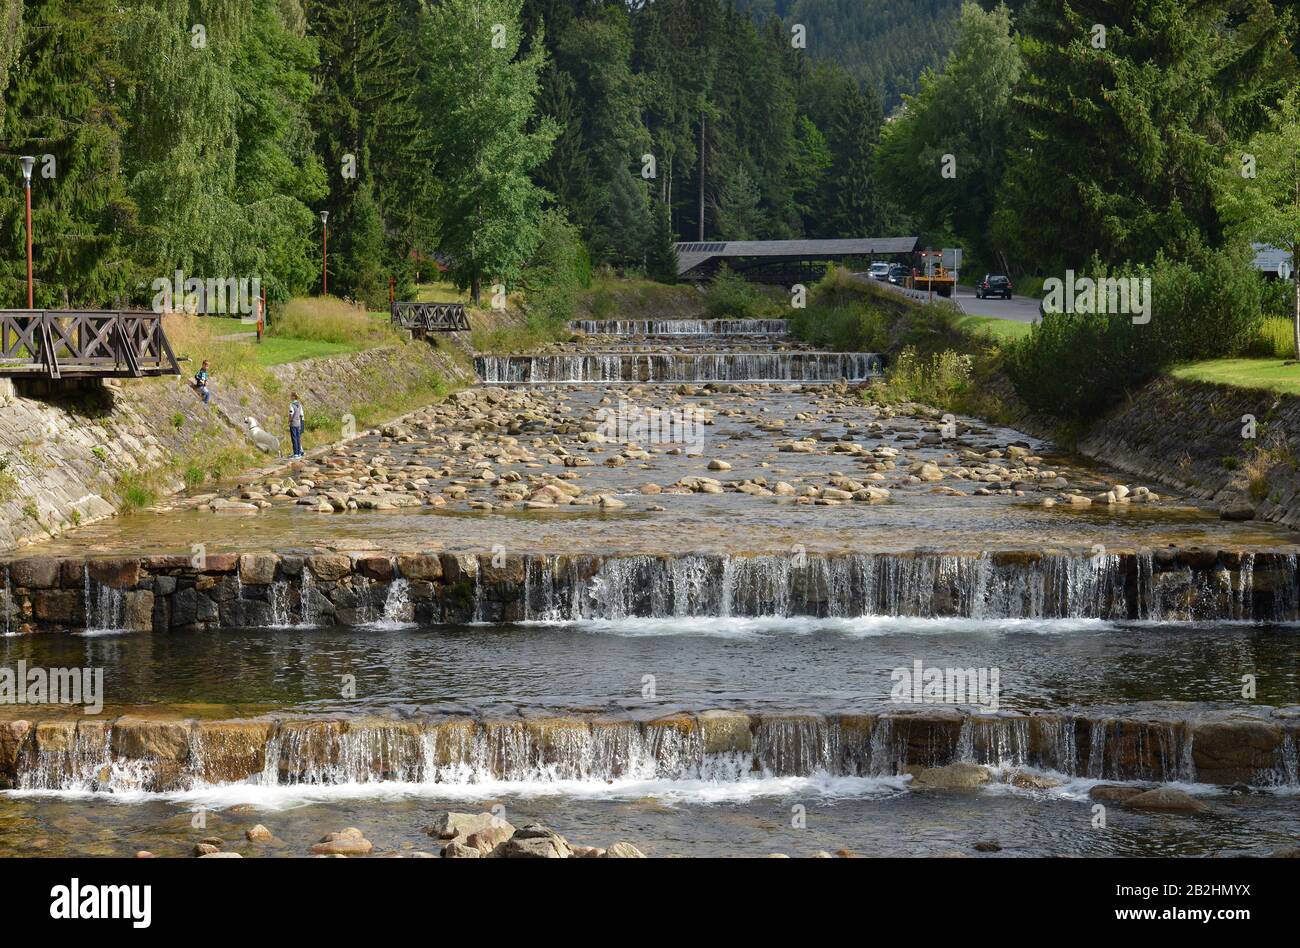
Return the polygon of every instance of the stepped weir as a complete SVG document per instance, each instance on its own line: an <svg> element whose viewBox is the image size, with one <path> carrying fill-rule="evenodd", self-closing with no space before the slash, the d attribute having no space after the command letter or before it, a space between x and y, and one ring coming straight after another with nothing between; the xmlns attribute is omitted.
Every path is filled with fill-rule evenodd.
<svg viewBox="0 0 1300 948"><path fill-rule="evenodd" d="M295 553L219 554L195 568L186 558L168 556L96 560L15 560L9 563L8 622L37 628L79 630L360 626L387 621L428 624L676 617L952 617L996 619L1102 619L1109 620L1290 622L1300 619L1300 580L1296 553L1163 550L1094 555L1071 553L894 554L672 555L463 554Z"/></svg>
<svg viewBox="0 0 1300 948"><path fill-rule="evenodd" d="M1193 719L1154 713L1146 716L1076 713L986 716L945 710L855 715L762 716L726 711L707 711L646 721L569 717L520 721L460 718L403 720L355 719L188 720L121 717L111 721L59 720L0 724L0 785L29 790L144 791L167 792L242 782L269 785L332 785L378 783L599 782L634 779L703 780L730 783L762 778L815 775L866 777L894 776L960 762L999 768L1030 768L1097 780L1195 782L1276 787L1297 785L1297 720L1261 709L1248 716L1205 713Z"/></svg>

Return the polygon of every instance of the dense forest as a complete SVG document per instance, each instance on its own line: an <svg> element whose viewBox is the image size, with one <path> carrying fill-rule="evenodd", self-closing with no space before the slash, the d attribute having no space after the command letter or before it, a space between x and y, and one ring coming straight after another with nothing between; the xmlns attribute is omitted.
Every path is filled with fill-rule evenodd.
<svg viewBox="0 0 1300 948"><path fill-rule="evenodd" d="M4 0L1 83L6 83L0 154L15 169L22 153L39 158L33 193L38 305L103 305L144 300L151 281L179 269L201 277L259 274L273 301L319 288L320 212L328 212L331 291L377 304L385 299L390 275L404 288L436 261L477 294L486 280L516 284L538 250L579 241L594 261L672 275L675 237L771 238L876 232L892 224L874 181L874 149L884 117L880 93L831 61L816 61L776 18L761 23L722 0L659 0L646 4L576 0L80 0ZM20 186L0 193L0 242L21 248L24 237ZM0 261L0 297L13 306L22 299L25 273L21 254Z"/></svg>
<svg viewBox="0 0 1300 948"><path fill-rule="evenodd" d="M801 24L807 29L808 49L816 59L830 60L844 67L861 84L879 90L887 113L899 106L902 96L916 91L919 77L925 69L939 67L956 37L957 14L962 0L738 0L737 7L748 11L759 23L774 15L790 25Z"/></svg>
<svg viewBox="0 0 1300 948"><path fill-rule="evenodd" d="M555 275L601 264L672 278L675 239L818 237L907 233L964 246L972 263L1024 274L1074 267L1189 261L1249 244L1223 172L1297 85L1295 0L1071 0L1066 16L1054 0L982 3L822 0L374 0L0 0L0 158L13 172L0 196L0 300L18 306L25 294L24 229L18 155L32 155L37 305L145 303L152 281L178 270L202 277L260 276L272 301L320 290L321 212L329 213L330 290L381 305L391 276L403 292L437 265L477 297L487 282L538 289Z"/></svg>

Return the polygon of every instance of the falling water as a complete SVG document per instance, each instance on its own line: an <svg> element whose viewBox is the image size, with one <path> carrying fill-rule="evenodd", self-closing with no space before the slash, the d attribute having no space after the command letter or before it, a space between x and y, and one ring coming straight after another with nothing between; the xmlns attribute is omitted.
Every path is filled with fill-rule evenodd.
<svg viewBox="0 0 1300 948"><path fill-rule="evenodd" d="M85 632L108 632L121 631L124 627L125 598L122 590L113 588L97 582L91 579L88 566L83 566L83 588L85 615Z"/></svg>
<svg viewBox="0 0 1300 948"><path fill-rule="evenodd" d="M1195 728L1190 721L1095 718L1072 715L967 715L957 720L949 710L930 714L845 715L675 716L650 722L572 718L490 721L459 720L291 720L262 725L239 722L240 730L221 730L226 722L185 722L177 758L160 759L128 749L142 747L139 735L96 722L41 731L19 753L15 785L23 789L138 790L160 791L250 781L273 785L335 785L393 781L466 785L494 781L528 782L587 781L599 783L627 779L736 781L789 776L889 777L920 768L967 762L995 768L1028 768L1095 779L1195 783L1199 778L1190 749ZM1285 731L1272 763L1247 776L1259 786L1298 785L1295 727Z"/></svg>
<svg viewBox="0 0 1300 948"><path fill-rule="evenodd" d="M480 355L475 358L476 373L484 383L497 384L620 382L645 383L666 382L808 382L861 381L881 375L882 356L872 353L734 351L724 352L638 353L621 352L549 355Z"/></svg>
<svg viewBox="0 0 1300 948"><path fill-rule="evenodd" d="M784 319L724 319L702 320L697 319L657 320L646 319L642 320L576 320L569 323L570 330L594 335L643 336L710 336L783 335L788 332L788 321Z"/></svg>
<svg viewBox="0 0 1300 948"><path fill-rule="evenodd" d="M3 617L3 634L8 635L13 633L16 619L18 615L18 606L13 590L10 569L7 565L4 569L4 588L0 592L0 613Z"/></svg>
<svg viewBox="0 0 1300 948"><path fill-rule="evenodd" d="M366 623L368 627L378 629L399 629L413 626L413 606L409 597L409 583L406 579L397 577L388 586L381 614L378 619Z"/></svg>
<svg viewBox="0 0 1300 948"><path fill-rule="evenodd" d="M801 616L848 618L871 616L962 617L981 619L1099 619L1117 621L1158 616L1164 620L1233 619L1277 621L1295 618L1294 595L1257 594L1254 568L1241 568L1234 579L1226 570L1192 572L1191 567L1156 572L1149 556L1060 554L1005 560L992 555L886 554L732 556L690 553L682 556L579 557L543 556L528 558L521 599L527 621L619 620L627 618ZM1294 561L1281 559L1285 581L1273 580L1274 587L1295 585Z"/></svg>

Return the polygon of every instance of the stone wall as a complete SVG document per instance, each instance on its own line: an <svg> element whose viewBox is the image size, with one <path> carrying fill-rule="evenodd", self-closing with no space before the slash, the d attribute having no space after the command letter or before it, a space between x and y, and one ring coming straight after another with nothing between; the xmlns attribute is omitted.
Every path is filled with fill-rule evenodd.
<svg viewBox="0 0 1300 948"><path fill-rule="evenodd" d="M1108 780L1180 781L1271 786L1294 784L1298 732L1293 709L1252 708L1201 712L1192 719L1156 709L1115 714L1058 712L979 714L932 706L877 714L815 715L749 714L725 709L683 713L646 721L573 715L529 720L486 720L418 715L401 720L359 717L208 720L157 716L69 715L43 709L40 720L0 720L0 790L15 786L168 792L258 778L274 784L389 781L459 783L467 780L537 780L540 772L560 779L614 781L628 769L653 770L672 780L705 773L718 782L745 780L752 774L880 776L912 774L920 787L970 788L993 778L984 767L1031 767ZM1039 789L1058 783L1049 777L1022 775Z"/></svg>
<svg viewBox="0 0 1300 948"><path fill-rule="evenodd" d="M328 417L341 438L343 416L365 403L391 404L395 396L419 397L406 389L442 379L449 388L472 381L464 340L444 338L436 345L416 342L273 367L270 390L215 378L213 404L205 406L188 383L197 366L185 365L182 377L50 384L4 383L0 388L0 551L48 538L72 527L114 515L122 503L123 477L150 475L160 495L182 489L185 466L225 450L244 453L254 450L244 427L244 417L256 417L264 429L279 436L287 453L287 406L291 389L299 392L309 417Z"/></svg>
<svg viewBox="0 0 1300 948"><path fill-rule="evenodd" d="M1080 452L1101 462L1174 487L1219 505L1221 516L1231 519L1261 519L1300 529L1300 477L1294 445L1300 441L1300 398L1269 392L1163 378L1149 384L1090 431L1078 444ZM1247 415L1255 419L1254 438L1243 437L1243 430L1249 435Z"/></svg>
<svg viewBox="0 0 1300 948"><path fill-rule="evenodd" d="M819 616L891 615L1008 618L1098 617L1119 621L1136 619L1289 621L1300 617L1296 591L1297 555L1288 553L1164 549L1150 553L1112 553L1105 557L1019 553L980 555L902 554L735 558L705 555L679 557L530 554L501 556L431 552L261 552L84 559L34 556L0 562L0 632L111 630L183 632L203 629L354 626L385 622L431 624L678 615L770 616L778 599L788 615ZM689 576L690 589L673 590L673 575Z"/></svg>

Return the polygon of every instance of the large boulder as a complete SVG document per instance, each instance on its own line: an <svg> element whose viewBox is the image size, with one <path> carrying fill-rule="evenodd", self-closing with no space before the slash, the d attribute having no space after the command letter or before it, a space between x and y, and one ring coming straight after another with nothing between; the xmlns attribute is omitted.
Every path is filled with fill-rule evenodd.
<svg viewBox="0 0 1300 948"><path fill-rule="evenodd" d="M1123 806L1130 809L1167 812L1197 813L1207 809L1206 805L1182 791L1167 787L1161 787L1132 796L1123 802Z"/></svg>
<svg viewBox="0 0 1300 948"><path fill-rule="evenodd" d="M989 772L985 767L971 763L958 762L941 767L922 769L914 778L914 786L944 789L970 789L978 787L988 782L990 778Z"/></svg>
<svg viewBox="0 0 1300 948"><path fill-rule="evenodd" d="M243 583L253 585L271 585L275 580L279 557L272 553L252 553L240 555L239 560L239 577Z"/></svg>
<svg viewBox="0 0 1300 948"><path fill-rule="evenodd" d="M749 754L752 750L751 720L747 714L729 711L709 710L700 713L697 717L704 753L709 754Z"/></svg>
<svg viewBox="0 0 1300 948"><path fill-rule="evenodd" d="M350 827L341 831L328 834L318 843L311 847L311 853L318 855L340 855L344 856L365 855L371 852L373 845L357 828Z"/></svg>
<svg viewBox="0 0 1300 948"><path fill-rule="evenodd" d="M1238 783L1254 783L1259 771L1272 769L1284 738L1284 730L1277 724L1259 720L1242 720L1238 721L1211 721L1197 724L1194 731L1192 753L1198 779L1203 782L1227 785Z"/></svg>
<svg viewBox="0 0 1300 948"><path fill-rule="evenodd" d="M51 557L32 557L12 561L9 565L12 586L33 589L48 589L58 585L60 574L60 561Z"/></svg>
<svg viewBox="0 0 1300 948"><path fill-rule="evenodd" d="M309 568L316 579L324 581L338 581L351 574L352 570L352 562L350 557L345 554L330 553L331 554L319 554L309 557L307 563Z"/></svg>
<svg viewBox="0 0 1300 948"><path fill-rule="evenodd" d="M0 722L0 789L11 788L17 776L17 760L22 747L32 730L30 722L22 720Z"/></svg>
<svg viewBox="0 0 1300 948"><path fill-rule="evenodd" d="M528 824L515 832L511 838L502 843L492 852L493 856L500 858L569 858L573 853L565 837L539 824Z"/></svg>
<svg viewBox="0 0 1300 948"><path fill-rule="evenodd" d="M113 559L111 560L94 560L87 563L87 571L91 579L103 586L118 589L131 589L139 583L141 575L141 561L137 559Z"/></svg>
<svg viewBox="0 0 1300 948"><path fill-rule="evenodd" d="M467 841L470 836L482 833L485 838L494 832L504 832L504 836L498 842L508 838L514 834L515 828L510 823L490 812L472 813L446 811L437 815L424 831L429 835L439 839Z"/></svg>

